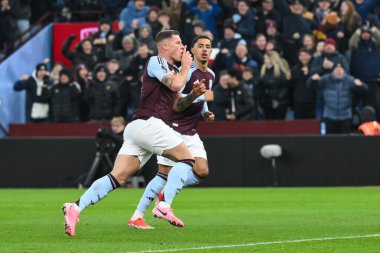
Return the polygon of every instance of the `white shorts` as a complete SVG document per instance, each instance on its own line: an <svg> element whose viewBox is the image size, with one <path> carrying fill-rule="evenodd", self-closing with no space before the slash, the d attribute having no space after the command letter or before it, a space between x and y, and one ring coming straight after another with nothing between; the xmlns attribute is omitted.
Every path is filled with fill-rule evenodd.
<svg viewBox="0 0 380 253"><path fill-rule="evenodd" d="M189 135L180 135L182 138L185 144L191 153L194 158L199 157L203 158L207 160L207 154L204 147L203 143L200 138L198 134L196 134L191 136ZM157 156L157 163L162 165L169 166L174 166L175 162L165 157L158 155Z"/></svg>
<svg viewBox="0 0 380 253"><path fill-rule="evenodd" d="M140 163L140 168L146 163L153 154L160 155L166 150L171 149L177 146L183 142L182 138L177 135L179 134L167 125L161 120L153 117L152 117L147 120L138 119L133 121L129 123L125 129L123 134L124 142L118 154L130 155L134 156L138 156Z"/></svg>

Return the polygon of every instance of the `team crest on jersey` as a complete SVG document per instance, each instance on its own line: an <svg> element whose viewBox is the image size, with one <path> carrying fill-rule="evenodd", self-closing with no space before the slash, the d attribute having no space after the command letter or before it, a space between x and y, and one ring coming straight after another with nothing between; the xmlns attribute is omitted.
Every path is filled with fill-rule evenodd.
<svg viewBox="0 0 380 253"><path fill-rule="evenodd" d="M163 65L161 65L162 70L166 73L168 72L168 69Z"/></svg>

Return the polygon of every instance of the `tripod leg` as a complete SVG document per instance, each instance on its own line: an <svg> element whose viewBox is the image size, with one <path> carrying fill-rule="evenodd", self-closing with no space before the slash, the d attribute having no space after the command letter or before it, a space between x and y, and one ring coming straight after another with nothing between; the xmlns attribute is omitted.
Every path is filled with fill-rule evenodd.
<svg viewBox="0 0 380 253"><path fill-rule="evenodd" d="M114 164L112 161L112 159L111 159L109 154L107 153L105 153L104 156L106 163L109 168L109 171L112 171Z"/></svg>
<svg viewBox="0 0 380 253"><path fill-rule="evenodd" d="M84 183L85 188L90 186L92 182L99 165L99 162L100 164L102 154L100 152L96 152L96 156L95 157L88 173L88 175Z"/></svg>

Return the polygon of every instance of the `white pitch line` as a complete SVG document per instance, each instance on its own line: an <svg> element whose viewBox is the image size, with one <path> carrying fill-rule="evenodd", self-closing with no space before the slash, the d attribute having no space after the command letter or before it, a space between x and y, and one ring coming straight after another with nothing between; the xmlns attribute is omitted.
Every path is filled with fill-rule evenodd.
<svg viewBox="0 0 380 253"><path fill-rule="evenodd" d="M127 253L152 253L169 252L190 251L203 250L212 249L229 248L246 247L250 247L264 245L284 244L299 243L315 241L326 241L337 240L350 239L365 238L380 237L380 234L369 234L367 235L356 235L350 236L334 237L312 238L305 239L289 240L275 241L263 242L249 243L241 244L219 245L208 246L188 248L167 249L161 250L146 250L142 251L126 252Z"/></svg>

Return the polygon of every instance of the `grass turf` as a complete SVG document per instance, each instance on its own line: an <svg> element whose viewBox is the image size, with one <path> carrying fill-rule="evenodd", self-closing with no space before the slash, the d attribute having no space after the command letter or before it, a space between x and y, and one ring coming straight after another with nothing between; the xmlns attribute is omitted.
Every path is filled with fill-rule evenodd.
<svg viewBox="0 0 380 253"><path fill-rule="evenodd" d="M203 189L184 189L174 202L175 213L187 224L183 229L174 228L162 220L153 219L148 210L146 221L157 228L153 230L128 230L127 222L134 210L142 193L142 189L123 189L115 191L95 206L91 206L82 213L77 228L77 235L73 238L68 238L64 233L61 206L65 201L74 201L82 194L84 190L70 189L43 189L39 190L23 189L0 189L0 252L92 252L103 252L122 253L147 251L158 252L169 252L169 250L212 246L208 249L181 250L177 252L287 252L317 253L328 252L361 253L380 252L380 236L365 238L349 238L296 242L278 242L305 239L380 234L380 187L359 187L355 188L218 188ZM257 244L263 242L277 242L279 243Z"/></svg>

